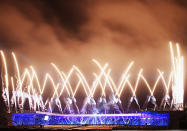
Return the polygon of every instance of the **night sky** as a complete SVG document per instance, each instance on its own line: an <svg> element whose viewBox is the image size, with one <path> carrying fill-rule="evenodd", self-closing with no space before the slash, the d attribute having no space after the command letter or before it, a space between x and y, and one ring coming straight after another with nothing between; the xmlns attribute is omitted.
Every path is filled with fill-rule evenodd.
<svg viewBox="0 0 187 131"><path fill-rule="evenodd" d="M66 72L75 64L81 69L89 81L91 81L93 77L92 72L97 72L98 68L92 63L91 59L94 58L103 64L107 62L112 69L111 75L115 81L118 81L122 72L133 59L135 64L131 71L132 76L136 76L140 68L144 69L143 73L150 82L154 81L158 75L157 68L158 68L165 72L166 77L168 75L171 68L170 53L168 42L171 41L180 43L181 51L184 57L184 60L186 64L187 52L187 0L101 0L39 0L35 1L31 0L24 1L18 0L6 0L0 2L0 48L9 54L13 51L16 53L19 63L22 68L32 65L36 68L38 72L51 72L50 62L56 63L60 68ZM187 73L185 68L185 77ZM136 79L132 77L132 81Z"/></svg>

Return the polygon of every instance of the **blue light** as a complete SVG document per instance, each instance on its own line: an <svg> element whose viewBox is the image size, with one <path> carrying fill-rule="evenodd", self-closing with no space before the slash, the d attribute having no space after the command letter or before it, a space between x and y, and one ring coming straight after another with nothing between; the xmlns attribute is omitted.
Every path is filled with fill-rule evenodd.
<svg viewBox="0 0 187 131"><path fill-rule="evenodd" d="M37 112L38 113L13 113L12 116L13 125L17 126L20 125L86 125L84 124L91 125L132 125L130 126L137 125L141 125L160 126L168 126L169 124L169 115L168 113L148 112L143 112L135 114L119 114L91 115L62 115L45 113L41 113Z"/></svg>

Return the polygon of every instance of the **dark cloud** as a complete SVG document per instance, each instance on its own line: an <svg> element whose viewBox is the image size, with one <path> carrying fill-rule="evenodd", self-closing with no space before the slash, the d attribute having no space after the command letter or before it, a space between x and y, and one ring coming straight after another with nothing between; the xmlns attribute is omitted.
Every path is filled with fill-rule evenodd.
<svg viewBox="0 0 187 131"><path fill-rule="evenodd" d="M50 29L58 39L59 41L63 41L68 37L74 37L75 39L85 41L89 36L90 32L85 30L85 33L80 33L80 30L82 26L86 24L89 20L89 16L87 12L87 8L92 7L90 6L91 2L90 1L86 1L82 2L78 1L51 1L45 0L47 1L38 0L40 1L13 1L15 2L9 1L3 1L1 5L1 13L3 14L2 19L12 25L16 26L16 24L14 20L17 19L21 21L18 21L20 26L19 27L11 27L16 29L17 30L20 28L25 28L21 26L22 23L25 24L29 22L32 24L32 29L29 29L29 32L24 32L22 33L26 33L31 36L29 37L34 37L34 33L39 31L36 29L40 29L41 25L45 25L50 27ZM1 40L0 40L2 44L7 44L3 46L6 47L12 46L10 44L11 42L13 47L20 44L17 43L22 43L16 38L18 37L14 38L15 34L11 33L11 31L7 31L9 27L5 27L9 24L0 26L1 30ZM67 33L65 37L62 31L63 30ZM87 37L83 37L84 34ZM33 38L36 39L38 38ZM42 45L42 40L41 43Z"/></svg>
<svg viewBox="0 0 187 131"><path fill-rule="evenodd" d="M65 68L67 68L76 63L81 67L89 70L91 58L96 58L104 63L107 61L116 69L122 70L132 59L136 61L137 68L143 67L154 72L157 67L164 69L168 69L170 60L168 45L168 41L180 42L181 44L183 54L186 56L185 51L187 47L185 43L187 43L186 33L187 27L187 5L185 0L178 1L176 0L145 0L141 1L135 0L134 1L128 0L87 0L83 1L71 0L67 1L63 0L56 0L18 1L5 0L7 1L1 1L0 8L0 48L10 50L25 56L31 63L41 65L41 66L53 61ZM151 60L154 57L154 61ZM152 64L150 66L150 60Z"/></svg>

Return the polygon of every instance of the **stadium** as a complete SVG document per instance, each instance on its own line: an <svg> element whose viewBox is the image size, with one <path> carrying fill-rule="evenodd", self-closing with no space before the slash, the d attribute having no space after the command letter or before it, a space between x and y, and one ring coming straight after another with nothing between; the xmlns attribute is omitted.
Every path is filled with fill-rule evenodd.
<svg viewBox="0 0 187 131"><path fill-rule="evenodd" d="M44 76L44 80L41 82L39 76L33 66L25 67L22 73L16 55L12 51L12 57L14 62L15 72L11 76L9 72L5 53L1 51L2 68L1 69L2 95L6 108L10 127L34 128L57 129L126 129L133 128L168 129L175 128L176 121L184 115L185 104L184 103L184 72L183 57L180 52L179 46L177 43L173 49L173 43L169 43L171 59L171 70L167 79L164 75L164 72L157 68L158 75L154 83L154 85L149 83L149 82L143 74L143 69L141 68L138 73L134 86L130 80L130 75L131 69L135 61L131 61L122 74L119 80L118 84L114 81L111 75L111 69L108 63L102 65L95 59L92 60L101 72L93 72L94 78L90 85L84 74L77 66L73 65L69 72L65 73L58 68L58 66L51 62L51 65L57 77L52 76L50 73L46 72ZM143 96L145 101L141 102L137 96L137 90L143 87L139 85L140 82L144 83L144 87L146 87L149 93L147 96ZM164 89L164 96L159 98L156 97L155 91L160 83ZM124 93L127 88L130 90L130 98L129 96L125 103L123 98ZM50 86L50 90L46 88ZM46 92L47 89L48 95Z"/></svg>

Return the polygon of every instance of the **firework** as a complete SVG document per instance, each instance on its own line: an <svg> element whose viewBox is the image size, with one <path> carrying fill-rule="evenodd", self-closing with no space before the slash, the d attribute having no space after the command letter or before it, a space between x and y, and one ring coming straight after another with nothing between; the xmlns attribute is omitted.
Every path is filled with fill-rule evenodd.
<svg viewBox="0 0 187 131"><path fill-rule="evenodd" d="M12 106L14 106L16 112L24 109L24 104L27 98L29 101L29 106L30 110L37 111L44 111L44 113L49 106L51 113L52 111L52 103L54 102L58 107L61 112L63 108L61 105L60 97L64 95L66 90L68 96L75 98L78 90L82 87L87 97L94 97L97 88L100 87L101 89L101 96L106 96L106 88L110 88L111 92L120 98L125 87L129 87L132 93L133 100L136 95L137 88L140 88L139 83L140 81L144 82L149 91L151 97L154 97L154 93L157 86L161 80L165 89L165 96L168 96L170 87L171 87L172 91L172 104L176 109L180 109L183 107L184 91L184 77L183 60L183 56L181 56L179 47L176 43L177 55L175 55L171 42L169 43L170 47L172 67L167 83L163 74L165 73L158 69L158 76L152 88L149 83L146 79L143 74L143 69L140 69L134 86L131 84L130 77L130 68L134 65L134 61L130 62L130 63L122 74L119 80L118 86L114 81L111 76L111 70L107 62L103 67L96 59L91 60L96 64L100 71L101 72L97 73L93 72L94 78L91 85L88 82L86 78L79 68L75 65L71 68L67 74L62 71L53 63L50 63L61 80L56 81L48 72L45 73L43 81L39 81L39 78L36 71L33 66L29 66L29 68L25 68L23 72L20 71L18 62L15 54L13 52L12 55L15 65L16 72L14 76L10 76L8 72L8 68L6 58L3 51L0 51L3 67L2 73L3 73L2 79L3 91L3 97L6 103L8 108L8 112L10 112ZM49 97L45 100L43 100L43 96L48 82L50 82L52 86L53 92L51 97ZM72 87L70 80L73 74L78 78L78 82L76 83L75 87Z"/></svg>

